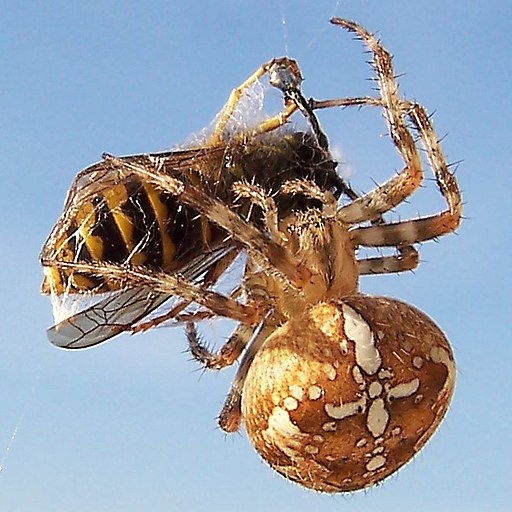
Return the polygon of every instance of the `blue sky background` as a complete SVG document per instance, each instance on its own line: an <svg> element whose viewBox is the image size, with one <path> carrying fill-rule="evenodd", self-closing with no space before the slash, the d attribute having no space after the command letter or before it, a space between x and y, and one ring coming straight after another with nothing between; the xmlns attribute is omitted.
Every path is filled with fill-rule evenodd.
<svg viewBox="0 0 512 512"><path fill-rule="evenodd" d="M222 511L227 509L301 511L508 511L511 507L511 394L510 275L511 241L510 216L511 32L512 4L506 0L481 2L453 1L273 1L246 2L197 0L192 2L113 2L0 2L0 54L2 58L0 92L1 245L0 414L0 511ZM461 161L457 173L466 203L465 220L457 235L421 247L422 264L415 274L365 278L360 285L365 292L399 297L425 310L445 330L456 352L459 372L455 399L442 428L422 453L396 476L375 489L349 496L324 496L305 491L271 472L253 451L244 434L227 437L216 428L216 418L233 373L201 375L185 353L185 337L179 329L162 329L136 337L124 336L90 351L61 352L46 341L45 330L52 322L50 300L39 296L39 250L61 209L65 194L76 171L98 160L103 150L119 155L163 149L179 142L209 123L231 90L264 61L287 52L302 64L305 95L321 98L368 94L370 73L360 43L326 22L333 14L358 20L372 31L378 31L393 54L403 93L423 103L432 113L449 161ZM357 190L367 190L402 166L384 133L384 124L377 111L324 111L320 118ZM443 203L437 195L422 190L403 214L438 212ZM227 326L214 324L214 335L223 340Z"/></svg>

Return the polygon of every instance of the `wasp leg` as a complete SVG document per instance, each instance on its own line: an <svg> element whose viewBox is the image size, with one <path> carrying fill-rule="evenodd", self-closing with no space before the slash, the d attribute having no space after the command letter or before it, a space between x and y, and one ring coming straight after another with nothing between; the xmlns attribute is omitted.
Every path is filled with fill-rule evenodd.
<svg viewBox="0 0 512 512"><path fill-rule="evenodd" d="M309 103L304 97L300 88L302 77L296 61L284 57L271 60L264 64L244 82L232 91L209 140L208 144L214 146L221 143L223 134L227 124L232 117L244 91L263 75L268 74L271 85L279 89L283 92L285 103L284 109L276 115L264 121L257 127L234 138L242 138L253 137L259 134L270 132L284 125L295 111L300 110L309 122L320 147L328 152L328 140L321 128L317 118ZM357 199L357 195L340 176L339 185L344 194L352 200Z"/></svg>
<svg viewBox="0 0 512 512"><path fill-rule="evenodd" d="M262 65L248 78L239 86L232 91L209 140L209 145L216 145L221 143L223 133L237 106L244 91L265 74L270 74L270 84L282 89L282 77L287 72L287 87L299 87L302 79L299 69L295 61L285 57L278 59L274 59ZM243 137L252 136L257 134L269 132L285 124L290 116L297 110L297 105L291 101L285 101L285 107L283 111L262 123L249 134L245 133Z"/></svg>
<svg viewBox="0 0 512 512"><path fill-rule="evenodd" d="M286 58L276 59L269 71L271 78L271 84L282 91L286 102L291 102L304 116L308 120L314 134L320 147L325 151L329 151L329 141L322 129L314 111L309 102L303 95L300 87L302 79L296 62ZM338 175L339 188L349 199L354 200L358 198L357 193ZM275 124L277 115L276 117L262 124L260 133L266 131L270 131L269 128Z"/></svg>

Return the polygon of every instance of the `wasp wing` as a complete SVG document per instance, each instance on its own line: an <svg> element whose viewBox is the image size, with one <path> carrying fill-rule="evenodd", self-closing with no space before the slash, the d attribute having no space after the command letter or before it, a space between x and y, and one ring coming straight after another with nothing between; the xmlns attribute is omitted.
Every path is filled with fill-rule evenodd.
<svg viewBox="0 0 512 512"><path fill-rule="evenodd" d="M47 330L47 335L50 342L58 347L68 349L81 349L91 347L106 341L122 332L129 331L136 324L174 296L153 291L148 286L142 286L109 293L107 297L77 313L65 318ZM191 261L181 270L180 275L191 281L195 281L223 257L234 248L223 247L199 256ZM56 301L76 300L76 294L55 298Z"/></svg>
<svg viewBox="0 0 512 512"><path fill-rule="evenodd" d="M149 314L169 299L169 295L151 292L147 287L139 287L108 294L110 295L96 304L74 315L67 318L48 329L47 334L49 341L60 348L73 349L79 349L91 347L107 340L128 329L135 323Z"/></svg>

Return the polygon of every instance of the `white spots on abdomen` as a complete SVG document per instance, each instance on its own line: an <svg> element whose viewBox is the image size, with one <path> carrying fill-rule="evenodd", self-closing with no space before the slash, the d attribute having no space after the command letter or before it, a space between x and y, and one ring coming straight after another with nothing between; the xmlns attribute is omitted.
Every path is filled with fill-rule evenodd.
<svg viewBox="0 0 512 512"><path fill-rule="evenodd" d="M329 417L335 419L340 420L352 415L363 412L366 406L366 396L363 396L360 400L352 402L345 403L340 405L335 405L331 403L327 403L325 406L325 411Z"/></svg>
<svg viewBox="0 0 512 512"><path fill-rule="evenodd" d="M377 381L373 381L370 385L368 389L368 393L370 398L377 398L382 393L383 387L381 383Z"/></svg>
<svg viewBox="0 0 512 512"><path fill-rule="evenodd" d="M406 383L401 383L389 389L387 395L388 400L392 401L400 398L404 398L408 397L412 395L419 389L420 383L419 379L416 378Z"/></svg>
<svg viewBox="0 0 512 512"><path fill-rule="evenodd" d="M382 455L375 455L366 465L366 469L369 471L375 471L384 466L386 462L386 457Z"/></svg>
<svg viewBox="0 0 512 512"><path fill-rule="evenodd" d="M320 387L316 385L313 385L309 387L308 392L308 398L313 401L318 399L321 398L323 392L321 387Z"/></svg>
<svg viewBox="0 0 512 512"><path fill-rule="evenodd" d="M385 406L384 400L382 398L378 398L372 402L369 408L367 418L367 428L375 438L379 437L383 435L387 427L389 420L390 416L388 411Z"/></svg>
<svg viewBox="0 0 512 512"><path fill-rule="evenodd" d="M375 374L380 367L382 362L380 354L375 345L375 340L372 332L368 324L359 313L344 303L342 307L344 317L346 337L355 344L355 355L357 364L366 374L371 375Z"/></svg>

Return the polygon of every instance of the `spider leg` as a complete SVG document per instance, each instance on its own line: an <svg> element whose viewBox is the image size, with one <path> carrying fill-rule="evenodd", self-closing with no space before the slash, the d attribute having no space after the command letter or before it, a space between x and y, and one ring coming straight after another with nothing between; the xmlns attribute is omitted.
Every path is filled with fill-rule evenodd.
<svg viewBox="0 0 512 512"><path fill-rule="evenodd" d="M357 260L359 275L389 273L401 272L411 270L417 267L419 262L418 252L412 245L402 246L397 248L397 255L361 259ZM323 206L323 213L328 217L332 217L336 216L337 201L332 195L323 191L313 183L298 180L285 183L281 188L282 192L291 194L300 193L312 198L320 201ZM385 221L381 217L375 221L371 221L381 226Z"/></svg>
<svg viewBox="0 0 512 512"><path fill-rule="evenodd" d="M459 226L462 215L462 200L460 190L454 175L450 172L439 143L438 139L428 115L422 105L413 102L409 111L409 117L415 126L426 152L427 157L434 172L437 184L448 205L448 209L437 215L433 216L425 235L429 238L433 238L453 231Z"/></svg>
<svg viewBox="0 0 512 512"><path fill-rule="evenodd" d="M352 232L353 239L358 245L369 246L390 246L415 243L435 238L454 231L460 223L462 214L462 200L460 191L455 178L449 169L433 127L424 107L416 103L404 103L408 108L408 115L417 130L431 167L434 173L437 185L447 204L447 209L440 213L410 220L378 226L363 227L357 228Z"/></svg>
<svg viewBox="0 0 512 512"><path fill-rule="evenodd" d="M236 327L217 353L210 351L204 343L200 339L195 326L195 322L188 322L186 328L186 334L190 352L193 358L205 367L209 369L219 370L231 365L237 360L248 343L254 334L256 327L240 323Z"/></svg>
<svg viewBox="0 0 512 512"><path fill-rule="evenodd" d="M395 273L413 270L419 265L419 257L418 252L412 245L405 245L407 246L397 247L397 255L360 259L356 262L358 263L359 275Z"/></svg>
<svg viewBox="0 0 512 512"><path fill-rule="evenodd" d="M310 276L309 271L299 265L289 250L278 241L270 239L264 232L245 220L221 201L217 200L191 184L187 184L160 171L161 163L157 157L152 157L152 166L123 161L110 155L103 156L119 168L119 172L136 173L142 176L147 180L168 193L174 194L182 203L195 209L199 215L203 216L223 229L244 246L253 257L257 264L293 287L300 289Z"/></svg>
<svg viewBox="0 0 512 512"><path fill-rule="evenodd" d="M416 190L422 181L422 174L421 170L405 167L401 172L373 190L354 200L349 204L340 208L337 215L340 221L347 224L355 224L366 221L372 221L380 219L382 214L392 209L402 202Z"/></svg>
<svg viewBox="0 0 512 512"><path fill-rule="evenodd" d="M350 21L334 18L331 22L358 34L373 54L372 64L377 76L381 98L365 97L323 101L310 100L310 105L312 109L322 108L356 106L377 106L381 107L388 126L388 130L392 140L403 158L405 165L402 171L382 185L370 192L355 200L347 206L340 208L338 215L342 222L353 224L376 219L382 214L396 206L413 193L419 186L423 178L420 157L414 139L407 126L404 117L404 102L400 99L393 69L391 56L381 45L374 36L358 25Z"/></svg>
<svg viewBox="0 0 512 512"><path fill-rule="evenodd" d="M353 106L361 107L370 106L382 107L382 99L371 96L362 97L342 98L326 100L317 100L311 97L308 102L311 110L316 110L320 109L337 107L346 108Z"/></svg>
<svg viewBox="0 0 512 512"><path fill-rule="evenodd" d="M186 301L197 303L218 316L226 317L237 321L249 324L257 324L261 319L262 314L257 304L243 304L233 299L215 291L205 289L188 281L179 275L167 274L163 272L149 272L145 269L141 269L114 264L104 263L85 263L63 262L58 261L53 263L56 268L68 269L85 272L92 275L103 276L114 281L119 281L123 287L132 288L146 286L156 292L179 296Z"/></svg>
<svg viewBox="0 0 512 512"><path fill-rule="evenodd" d="M312 110L336 107L371 106L384 108L385 115L392 139L402 155L406 164L402 172L370 192L360 197L356 196L350 204L339 209L338 216L340 221L349 224L355 224L370 220L374 231L379 232L385 223L381 215L390 210L412 194L419 186L423 177L419 156L413 139L404 121L402 110L402 102L399 98L390 56L371 35L361 29L366 37L370 38L372 45L371 49L379 54L380 60L375 59L374 66L377 72L382 98L377 98L368 96L320 101L312 99L308 102ZM402 272L416 268L419 261L418 254L412 245L403 245L397 249L397 255L358 260L359 271L360 275L382 273ZM384 75L379 72L378 63L380 63L380 68L387 71ZM348 21L347 29L357 26ZM339 20L339 24L343 26L344 20ZM355 246L360 240L355 239Z"/></svg>
<svg viewBox="0 0 512 512"><path fill-rule="evenodd" d="M267 324L264 320L258 332L243 355L238 369L233 381L229 392L219 415L218 422L221 429L228 433L236 432L240 425L242 418L241 406L244 383L251 364L256 354L261 348L270 334L275 330L276 326L272 323Z"/></svg>
<svg viewBox="0 0 512 512"><path fill-rule="evenodd" d="M227 341L220 349L217 353L210 351L205 344L200 341L195 325L197 321L214 318L216 315L209 311L200 310L192 313L185 313L175 318L176 323L187 323L186 332L189 345L189 350L193 357L195 359L209 369L219 370L234 363L239 357L243 350L254 334L255 330L255 326L240 323L234 330ZM238 298L244 291L245 285L238 285L230 294L231 299ZM249 259L246 263L245 276L251 275L253 271L252 263Z"/></svg>
<svg viewBox="0 0 512 512"><path fill-rule="evenodd" d="M461 201L460 192L454 177L450 172L430 121L422 106L400 99L392 65L391 57L374 36L356 23L335 17L331 22L357 34L373 54L372 64L377 76L381 98L354 98L337 101L338 106L361 105L381 105L390 135L406 165L403 171L384 184L339 210L340 220L354 224L372 219L397 205L412 193L419 185L422 179L421 161L414 139L405 122L405 116L410 119L418 132L441 192L448 204L448 210L435 215L401 222L380 224L367 227L354 228L351 233L355 245L374 247L383 246L403 246L434 238L455 230L461 219ZM311 104L313 108L324 108L336 105L336 100L329 102Z"/></svg>
<svg viewBox="0 0 512 512"><path fill-rule="evenodd" d="M214 319L218 316L210 311L206 310L199 310L191 312L187 312L180 314L173 318L175 324L191 323L195 323L201 321Z"/></svg>
<svg viewBox="0 0 512 512"><path fill-rule="evenodd" d="M328 217L335 217L338 204L332 193L322 190L313 182L305 180L293 180L284 183L281 187L281 192L285 194L291 194L289 195L301 194L315 200L318 200L322 205L322 212Z"/></svg>
<svg viewBox="0 0 512 512"><path fill-rule="evenodd" d="M278 210L274 200L259 186L245 182L236 182L232 188L233 192L240 198L246 198L250 200L252 204L259 206L262 210L264 225L268 230L273 240L282 245L284 245L287 241L283 233L279 231L278 222Z"/></svg>
<svg viewBox="0 0 512 512"><path fill-rule="evenodd" d="M191 300L182 300L172 308L172 309L165 313L151 318L148 320L143 321L135 325L131 329L131 333L135 334L146 331L150 329L158 326L169 320L174 319L185 309L191 304Z"/></svg>
<svg viewBox="0 0 512 512"><path fill-rule="evenodd" d="M455 178L450 171L431 122L423 106L419 104L402 101L402 108L412 122L418 133L441 193L447 202L448 208L443 212L433 215L401 222L357 228L351 232L356 245L371 246L390 246L410 244L428 240L454 231L460 223L462 212L462 203L461 194ZM405 168L402 172L384 184L339 210L339 217L342 221L354 223L372 219L375 214L382 213L397 205L413 192L418 187L408 180L408 176L403 172L409 168ZM401 179L405 179L405 188Z"/></svg>
<svg viewBox="0 0 512 512"><path fill-rule="evenodd" d="M132 333L143 332L159 325L169 320L174 319L179 316L181 312L187 308L191 304L191 300L182 300L171 309L171 310L164 314L153 317L146 321L140 322L131 329ZM238 254L239 250L237 249L232 249L211 267L208 270L200 286L205 289L215 285L222 275L232 263Z"/></svg>
<svg viewBox="0 0 512 512"><path fill-rule="evenodd" d="M412 135L406 125L403 114L403 103L398 94L398 87L395 77L392 62L392 58L388 51L384 49L378 40L364 28L351 21L338 18L333 18L331 22L357 34L363 41L373 55L372 66L376 73L381 96L380 103L383 109L383 114L387 122L390 135L407 166L421 175L421 161Z"/></svg>

